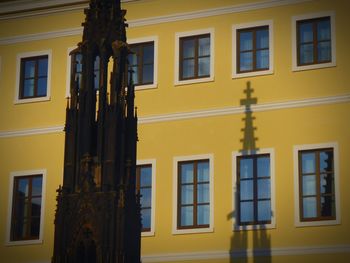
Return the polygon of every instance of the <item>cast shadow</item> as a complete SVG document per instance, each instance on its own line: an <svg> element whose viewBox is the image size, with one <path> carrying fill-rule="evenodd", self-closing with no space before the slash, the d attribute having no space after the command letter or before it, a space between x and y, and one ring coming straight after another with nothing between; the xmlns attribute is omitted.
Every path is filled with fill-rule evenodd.
<svg viewBox="0 0 350 263"><path fill-rule="evenodd" d="M235 210L228 214L227 219L231 221L234 219L233 233L231 238L230 251L230 262L245 263L251 262L258 263L272 263L271 254L271 238L264 225L239 224L240 212L239 202L240 188L239 183L234 184L234 194ZM256 155L258 151L257 143L258 139L255 135L256 127L254 127L254 121L256 118L253 114L252 105L257 104L258 100L257 98L252 96L254 89L252 89L250 81L248 81L245 90L244 89L245 97L240 100L240 105L244 107L244 118L241 119L244 123L244 127L240 130L243 132L243 138L239 141L242 143L242 147L239 151L242 156ZM233 172L237 175L238 170ZM257 191L256 186L254 191ZM236 162L238 160L232 160Z"/></svg>

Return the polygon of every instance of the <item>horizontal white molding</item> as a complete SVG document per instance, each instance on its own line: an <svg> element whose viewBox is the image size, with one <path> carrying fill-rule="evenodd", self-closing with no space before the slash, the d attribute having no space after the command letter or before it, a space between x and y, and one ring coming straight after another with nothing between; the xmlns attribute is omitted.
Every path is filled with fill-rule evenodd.
<svg viewBox="0 0 350 263"><path fill-rule="evenodd" d="M33 135L46 134L54 133L58 133L63 132L64 128L64 126L51 126L53 127L36 128L20 130L10 131L0 131L0 138L5 138L16 137Z"/></svg>
<svg viewBox="0 0 350 263"><path fill-rule="evenodd" d="M350 253L350 244L343 244L345 245L323 246L295 247L285 247L277 248L257 249L235 250L231 251L214 251L198 252L178 253L151 255L146 255L142 256L142 262L163 262L178 261L195 260L218 259L241 258L246 258L254 256L280 256L299 255L320 254L343 253Z"/></svg>
<svg viewBox="0 0 350 263"><path fill-rule="evenodd" d="M162 23L173 22L207 17L235 13L261 9L302 3L311 1L313 0L270 0L266 1L246 4L242 4L225 7L204 10L200 10L192 12L179 13L170 15L160 16L126 21L128 22L130 28L157 24ZM27 35L14 36L10 37L0 38L0 45L3 45L16 43L37 40L41 40L74 35L81 35L83 31L82 27L68 29ZM73 10L87 7L87 3L82 6L76 5L63 6L44 10L37 10L29 12L10 14L0 14L0 20L4 19L17 18L27 16L31 16L56 12L72 11ZM38 2L32 0L23 2ZM49 6L48 1L44 1L48 7ZM64 2L68 0L60 0ZM18 6L18 11L21 10ZM79 1L73 1L74 3ZM123 1L128 2L130 1ZM1 4L0 9L1 11Z"/></svg>
<svg viewBox="0 0 350 263"><path fill-rule="evenodd" d="M240 106L241 107L228 107L216 109L201 110L189 112L174 113L149 116L139 117L138 124L145 124L161 122L198 118L218 116L240 114L244 113L246 109ZM298 100L294 100L283 102L278 102L253 105L251 107L251 112L260 112L274 110L315 106L339 103L350 103L350 94L343 95L328 97L314 98ZM63 132L64 124L59 126L57 126L10 131L0 131L0 138L5 138L41 134L54 133Z"/></svg>
<svg viewBox="0 0 350 263"><path fill-rule="evenodd" d="M237 106L235 107L228 107L216 109L201 110L189 112L174 113L161 115L147 116L139 118L139 124L144 124L157 122L172 121L187 119L206 117L219 116L225 115L240 114L245 112L245 106ZM303 107L323 105L326 104L343 103L350 102L350 94L346 94L344 95L334 96L330 97L314 98L298 100L294 100L282 102L266 103L254 105L250 107L252 112L260 112L264 111Z"/></svg>

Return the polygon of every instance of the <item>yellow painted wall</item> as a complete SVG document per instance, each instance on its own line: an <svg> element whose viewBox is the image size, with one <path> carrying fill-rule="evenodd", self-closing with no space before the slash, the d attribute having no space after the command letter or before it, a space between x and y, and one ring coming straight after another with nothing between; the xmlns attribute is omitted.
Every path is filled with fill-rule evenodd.
<svg viewBox="0 0 350 263"><path fill-rule="evenodd" d="M308 255L261 257L246 260L233 258L231 262L346 262L350 256L350 194L347 188L350 184L350 166L348 161L350 154L350 123L347 116L350 111L350 100L345 98L344 102L321 105L254 112L257 142L257 148L271 148L275 149L276 228L263 231L232 231L232 153L242 148L244 113L139 124L138 160L156 159L156 198L155 235L142 238L142 255L156 255L261 248L327 247L347 245L347 253ZM244 90L249 82L254 90L252 96L257 98L257 105L296 100L350 95L349 76L350 71L348 45L350 38L348 33L350 2L339 0L315 0L302 3L201 18L136 27L131 26L128 30L129 39L158 35L158 89L136 91L136 100L140 119L156 115L180 113L240 106L240 100L245 98ZM7 138L1 135L5 132L65 125L67 49L76 45L81 39L80 35L49 39L4 45L0 45L1 68L0 78L0 256L8 262L49 262L53 247L53 224L56 201L56 190L62 182L64 132ZM336 141L339 146L339 166L341 221L340 225L311 227L294 227L294 174L293 145L327 143ZM210 233L172 235L173 191L173 157L213 153L214 160L214 231ZM7 225L10 172L37 169L47 169L47 176L44 233L44 244L21 246L8 246L4 243ZM292 59L291 16L335 10L336 32L336 67L295 72L291 70ZM232 79L232 25L273 19L274 35L274 71L272 75ZM214 27L215 56L214 81L205 83L174 86L174 65L175 33ZM52 77L50 101L14 105L16 70L16 57L18 53L52 49ZM143 0L123 4L128 11L127 18L131 25L138 19L244 4L262 1L198 0ZM9 37L81 27L84 17L81 11L70 12L7 20L0 20L0 40ZM197 260L192 262L230 262L228 258L224 259Z"/></svg>

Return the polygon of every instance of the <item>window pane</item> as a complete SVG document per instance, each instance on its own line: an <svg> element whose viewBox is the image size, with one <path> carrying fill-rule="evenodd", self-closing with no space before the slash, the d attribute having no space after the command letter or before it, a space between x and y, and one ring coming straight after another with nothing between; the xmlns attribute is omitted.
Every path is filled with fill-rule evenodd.
<svg viewBox="0 0 350 263"><path fill-rule="evenodd" d="M333 171L333 152L331 151L322 151L324 152L320 152L320 171L323 172L329 172Z"/></svg>
<svg viewBox="0 0 350 263"><path fill-rule="evenodd" d="M139 82L138 75L138 68L139 67L135 66L131 68L133 70L132 75L133 73L133 81L136 86Z"/></svg>
<svg viewBox="0 0 350 263"><path fill-rule="evenodd" d="M303 43L308 42L312 42L313 40L313 27L312 22L308 23L301 23L299 27L299 32L300 42Z"/></svg>
<svg viewBox="0 0 350 263"><path fill-rule="evenodd" d="M142 222L142 228L150 228L151 226L151 209L143 209L141 210Z"/></svg>
<svg viewBox="0 0 350 263"><path fill-rule="evenodd" d="M42 177L34 177L32 180L32 196L41 196L42 190Z"/></svg>
<svg viewBox="0 0 350 263"><path fill-rule="evenodd" d="M140 189L141 199L141 207L151 207L151 189L149 188L143 188L145 189Z"/></svg>
<svg viewBox="0 0 350 263"><path fill-rule="evenodd" d="M34 95L34 79L28 79L24 81L23 93L23 97L33 97Z"/></svg>
<svg viewBox="0 0 350 263"><path fill-rule="evenodd" d="M152 167L150 166L145 166L140 168L140 185L141 187L146 186L151 186L152 184Z"/></svg>
<svg viewBox="0 0 350 263"><path fill-rule="evenodd" d="M252 70L253 68L253 53L251 52L240 53L240 71L245 71Z"/></svg>
<svg viewBox="0 0 350 263"><path fill-rule="evenodd" d="M317 217L317 208L316 197L307 197L303 198L303 217L306 218L310 218Z"/></svg>
<svg viewBox="0 0 350 263"><path fill-rule="evenodd" d="M240 159L240 178L252 178L253 176L253 159L243 158L245 159Z"/></svg>
<svg viewBox="0 0 350 263"><path fill-rule="evenodd" d="M260 30L256 31L256 47L257 49L268 48L269 46L269 38L268 29L263 29L265 30Z"/></svg>
<svg viewBox="0 0 350 263"><path fill-rule="evenodd" d="M151 65L144 65L143 70L143 74L142 79L143 77L143 83L153 83L153 73L154 69L153 64Z"/></svg>
<svg viewBox="0 0 350 263"><path fill-rule="evenodd" d="M23 219L22 220L18 220L15 224L14 229L15 227L14 232L15 238L16 240L23 239L27 235L28 221Z"/></svg>
<svg viewBox="0 0 350 263"><path fill-rule="evenodd" d="M270 188L271 190L270 183L270 179L258 179L258 199L269 198L270 198Z"/></svg>
<svg viewBox="0 0 350 263"><path fill-rule="evenodd" d="M270 200L265 200L267 201L258 201L258 221L270 221L271 219L271 207Z"/></svg>
<svg viewBox="0 0 350 263"><path fill-rule="evenodd" d="M335 204L334 197L332 196L322 196L321 199L321 216L335 216Z"/></svg>
<svg viewBox="0 0 350 263"><path fill-rule="evenodd" d="M240 205L240 222L244 223L245 222L250 222L254 220L254 213L253 206L253 202L241 202Z"/></svg>
<svg viewBox="0 0 350 263"><path fill-rule="evenodd" d="M180 170L181 174L181 182L182 184L187 183L193 183L193 163L189 163L187 164L183 164L179 165L181 166Z"/></svg>
<svg viewBox="0 0 350 263"><path fill-rule="evenodd" d="M209 203L209 184L205 183L207 184L199 184L197 187L197 202L200 203Z"/></svg>
<svg viewBox="0 0 350 263"><path fill-rule="evenodd" d="M76 72L78 73L82 72L82 55L79 53L77 53L75 57L76 67Z"/></svg>
<svg viewBox="0 0 350 263"><path fill-rule="evenodd" d="M182 52L183 58L193 58L195 53L194 46L195 48L195 40L193 39L189 39L185 40L182 40Z"/></svg>
<svg viewBox="0 0 350 263"><path fill-rule="evenodd" d="M197 41L199 41L199 46L198 55L201 56L209 56L210 54L210 38L208 37L204 37L206 38L201 38Z"/></svg>
<svg viewBox="0 0 350 263"><path fill-rule="evenodd" d="M305 195L316 195L316 177L317 176L313 175L302 176L302 194Z"/></svg>
<svg viewBox="0 0 350 263"><path fill-rule="evenodd" d="M182 71L183 69L182 76L184 78L189 78L194 77L194 59L187 59L189 60L184 60L183 62L183 66Z"/></svg>
<svg viewBox="0 0 350 263"><path fill-rule="evenodd" d="M322 42L318 43L317 47L318 49L318 60L319 62L330 61L331 59L331 45L330 41L326 41L328 42Z"/></svg>
<svg viewBox="0 0 350 263"><path fill-rule="evenodd" d="M335 193L334 178L333 174L321 174L320 177L320 190L321 194L333 194Z"/></svg>
<svg viewBox="0 0 350 263"><path fill-rule="evenodd" d="M313 153L302 153L302 173L315 173L315 153L311 152Z"/></svg>
<svg viewBox="0 0 350 263"><path fill-rule="evenodd" d="M269 50L261 50L256 52L256 68L259 69L268 69L269 67Z"/></svg>
<svg viewBox="0 0 350 263"><path fill-rule="evenodd" d="M205 57L203 58L199 58L198 61L199 65L198 66L198 76L206 76L210 75L210 59L209 57Z"/></svg>
<svg viewBox="0 0 350 263"><path fill-rule="evenodd" d="M47 92L46 93L47 89L47 79L46 77L44 78L39 78L38 81L38 85L37 96L46 96Z"/></svg>
<svg viewBox="0 0 350 263"><path fill-rule="evenodd" d="M198 207L197 224L200 225L209 225L209 218L210 212L209 205L199 205Z"/></svg>
<svg viewBox="0 0 350 263"><path fill-rule="evenodd" d="M189 206L185 207L181 207L181 226L189 226L193 225L193 206Z"/></svg>
<svg viewBox="0 0 350 263"><path fill-rule="evenodd" d="M31 223L30 232L30 236L33 237L37 237L39 236L40 224L40 217L36 218L32 218Z"/></svg>
<svg viewBox="0 0 350 263"><path fill-rule="evenodd" d="M239 33L240 41L240 51L252 50L253 48L253 33L251 32L241 32Z"/></svg>
<svg viewBox="0 0 350 263"><path fill-rule="evenodd" d="M257 176L260 177L270 177L270 158L268 157L258 157L257 162Z"/></svg>
<svg viewBox="0 0 350 263"><path fill-rule="evenodd" d="M15 204L15 217L18 219L23 218L27 216L27 214L25 214L25 211L27 211L27 205L28 207L26 200L28 199L21 198L17 198Z"/></svg>
<svg viewBox="0 0 350 263"><path fill-rule="evenodd" d="M132 65L136 65L138 64L137 61L138 63L137 54L135 53L133 54L129 54L128 57L129 65L134 66Z"/></svg>
<svg viewBox="0 0 350 263"><path fill-rule="evenodd" d="M25 61L24 64L24 74L25 78L34 78L35 72L35 61Z"/></svg>
<svg viewBox="0 0 350 263"><path fill-rule="evenodd" d="M22 197L26 197L28 196L29 184L29 179L27 178L20 178L22 179L18 179L18 191L17 193Z"/></svg>
<svg viewBox="0 0 350 263"><path fill-rule="evenodd" d="M331 39L330 21L329 19L327 20L319 21L317 24L317 37L319 41L322 40L327 40Z"/></svg>
<svg viewBox="0 0 350 263"><path fill-rule="evenodd" d="M153 45L148 45L143 47L143 63L145 64L152 63L153 65L154 55L154 49Z"/></svg>
<svg viewBox="0 0 350 263"><path fill-rule="evenodd" d="M40 59L39 61L38 70L39 68L38 75L39 77L44 76L46 77L47 76L48 66L48 59L46 58L44 59Z"/></svg>
<svg viewBox="0 0 350 263"><path fill-rule="evenodd" d="M197 174L198 182L208 182L209 180L209 162L199 162L197 165Z"/></svg>
<svg viewBox="0 0 350 263"><path fill-rule="evenodd" d="M31 206L31 216L36 216L40 217L41 209L41 197L36 197L38 198L32 198L31 201L32 201Z"/></svg>
<svg viewBox="0 0 350 263"><path fill-rule="evenodd" d="M240 182L240 200L252 200L253 198L253 180L245 180Z"/></svg>
<svg viewBox="0 0 350 263"><path fill-rule="evenodd" d="M182 186L181 187L181 204L193 204L193 185L184 185Z"/></svg>
<svg viewBox="0 0 350 263"><path fill-rule="evenodd" d="M300 63L303 64L313 63L314 60L313 55L313 44L305 44L300 46L300 54L299 60L300 58Z"/></svg>

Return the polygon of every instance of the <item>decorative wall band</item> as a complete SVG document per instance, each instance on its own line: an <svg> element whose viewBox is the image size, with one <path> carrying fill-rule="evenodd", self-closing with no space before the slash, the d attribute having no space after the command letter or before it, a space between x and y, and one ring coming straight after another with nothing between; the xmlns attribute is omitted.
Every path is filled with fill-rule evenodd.
<svg viewBox="0 0 350 263"><path fill-rule="evenodd" d="M212 251L200 252L178 253L167 254L151 255L146 255L142 256L142 262L161 262L178 261L195 260L218 259L241 258L246 258L254 256L284 256L297 255L320 254L343 253L350 253L350 244L344 244L346 245L326 246L298 247L285 247L281 248L259 249L235 250L230 252L228 251Z"/></svg>
<svg viewBox="0 0 350 263"><path fill-rule="evenodd" d="M188 112L176 113L159 115L139 117L138 124L145 124L161 122L182 120L189 119L207 117L241 114L245 112L245 107L224 107L226 108L216 109L203 110ZM350 94L345 95L335 96L332 97L316 98L289 101L285 102L280 102L260 104L251 106L251 111L256 112L260 112L274 110L315 106L322 105L340 103L350 103ZM23 130L11 131L0 131L0 138L3 138L32 135L63 132L64 126L56 126L44 128L36 128Z"/></svg>
<svg viewBox="0 0 350 263"><path fill-rule="evenodd" d="M245 112L245 107L226 107L226 108L195 111L169 114L141 117L139 119L139 124L145 124L157 122L172 121L187 119L206 117L228 115L236 114L240 114ZM283 109L304 107L338 103L345 103L350 102L350 94L345 94L347 95L333 96L334 97L315 98L282 102L269 103L253 105L251 107L252 112L259 112L273 110L278 110Z"/></svg>
<svg viewBox="0 0 350 263"><path fill-rule="evenodd" d="M54 127L37 128L21 130L14 131L10 131L0 132L0 138L4 138L15 137L33 135L43 134L58 133L63 132L64 126L52 126Z"/></svg>
<svg viewBox="0 0 350 263"><path fill-rule="evenodd" d="M289 5L302 3L311 1L313 0L269 0L267 1L254 3L234 5L234 6L225 7L181 13L176 14L132 20L127 21L130 28L157 24L162 23L181 21L192 19L202 18L219 15L242 12L260 9ZM0 45L4 45L36 40L41 40L74 35L81 35L83 31L80 27L78 28L74 28L49 32L27 35L0 38ZM61 11L72 11L77 9L86 7L86 3L82 5L63 6L44 10L38 10L30 12L11 14L0 14L0 20L5 19L15 18L43 14L48 14Z"/></svg>

